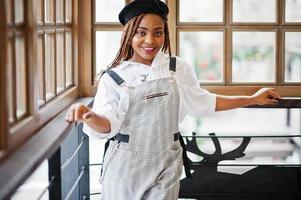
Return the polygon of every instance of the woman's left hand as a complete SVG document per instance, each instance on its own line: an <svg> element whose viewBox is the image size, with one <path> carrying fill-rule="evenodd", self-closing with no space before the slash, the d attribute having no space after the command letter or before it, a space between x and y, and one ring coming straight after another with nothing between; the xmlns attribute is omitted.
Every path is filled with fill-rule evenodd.
<svg viewBox="0 0 301 200"><path fill-rule="evenodd" d="M270 88L262 88L252 95L252 99L253 98L255 104L260 105L270 104L274 105L278 103L278 99L279 101L281 98L281 96L274 90L276 89Z"/></svg>

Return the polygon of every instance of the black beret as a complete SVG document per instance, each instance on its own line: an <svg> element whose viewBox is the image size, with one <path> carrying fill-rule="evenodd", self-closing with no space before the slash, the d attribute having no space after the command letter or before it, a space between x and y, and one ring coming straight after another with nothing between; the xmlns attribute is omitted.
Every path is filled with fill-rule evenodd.
<svg viewBox="0 0 301 200"><path fill-rule="evenodd" d="M146 13L153 13L158 15L166 19L168 14L169 10L165 3L159 0L136 0L134 1L133 1L124 7L119 14L119 20L122 25L124 25L132 18L141 14Z"/></svg>

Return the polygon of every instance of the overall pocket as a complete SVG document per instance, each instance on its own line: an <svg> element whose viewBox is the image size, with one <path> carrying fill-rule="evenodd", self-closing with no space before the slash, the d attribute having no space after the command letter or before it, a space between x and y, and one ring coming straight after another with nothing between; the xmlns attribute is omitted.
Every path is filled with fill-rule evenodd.
<svg viewBox="0 0 301 200"><path fill-rule="evenodd" d="M111 162L108 171L110 171L110 175L125 179L133 179L134 175L136 172L135 168L136 169L140 167L135 165L137 165L136 159L137 161L137 155L136 151L119 147L114 156L114 157Z"/></svg>

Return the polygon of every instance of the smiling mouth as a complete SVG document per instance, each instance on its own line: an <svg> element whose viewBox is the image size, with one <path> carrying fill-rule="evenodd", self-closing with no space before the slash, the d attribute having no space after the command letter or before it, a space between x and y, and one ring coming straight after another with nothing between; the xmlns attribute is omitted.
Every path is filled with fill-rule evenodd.
<svg viewBox="0 0 301 200"><path fill-rule="evenodd" d="M155 48L153 47L142 47L143 50L148 54L150 54L154 52Z"/></svg>

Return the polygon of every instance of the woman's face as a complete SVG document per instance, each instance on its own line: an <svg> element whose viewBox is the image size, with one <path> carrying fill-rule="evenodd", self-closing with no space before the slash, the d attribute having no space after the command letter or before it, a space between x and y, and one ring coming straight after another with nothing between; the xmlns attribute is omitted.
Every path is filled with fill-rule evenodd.
<svg viewBox="0 0 301 200"><path fill-rule="evenodd" d="M131 44L134 51L133 55L131 59L133 61L149 65L151 65L152 61L164 43L164 37L165 39L164 30L164 23L163 19L159 16L154 14L146 14L142 19L133 38L132 37L132 42Z"/></svg>

